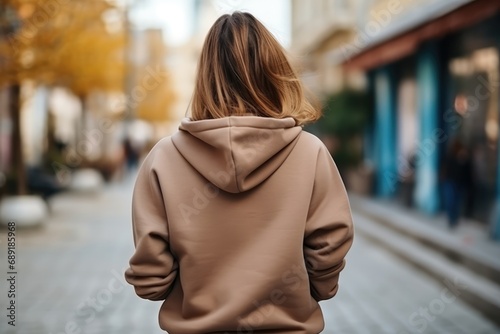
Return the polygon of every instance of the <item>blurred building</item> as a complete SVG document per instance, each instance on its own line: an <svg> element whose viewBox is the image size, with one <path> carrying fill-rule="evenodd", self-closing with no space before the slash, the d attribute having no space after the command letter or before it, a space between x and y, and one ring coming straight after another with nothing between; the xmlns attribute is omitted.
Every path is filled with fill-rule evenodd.
<svg viewBox="0 0 500 334"><path fill-rule="evenodd" d="M161 111L160 103L153 112L158 114L160 119L165 120L153 124L137 119L143 116L150 116L148 115L141 115L141 110L137 110L140 104L153 95L159 94L155 91L163 88L159 83L166 79L170 85L172 81L169 72L166 70L168 53L162 29L131 29L129 36L129 43L128 47L129 61L126 80L126 90L125 105L124 105L128 128L124 134L139 146L143 146L145 142L152 140L163 135L168 127L171 112L168 107ZM153 89L147 89L144 84L145 78L153 77ZM139 132L133 131L139 127L145 130ZM171 85L168 88L174 89ZM164 92L165 96L169 92Z"/></svg>
<svg viewBox="0 0 500 334"><path fill-rule="evenodd" d="M360 12L365 9L364 4L367 0L319 0L315 1L301 0L292 0L292 40L291 51L293 58L298 64L301 76L308 89L317 96L322 96L339 91L345 87L362 88L366 85L364 73L354 71L346 72L341 65L344 60L341 46L352 42L356 36L356 29Z"/></svg>
<svg viewBox="0 0 500 334"><path fill-rule="evenodd" d="M172 74L173 81L175 82L175 88L176 100L172 110L173 117L175 117L176 121L172 123L172 127L168 131L172 133L176 130L182 118L186 117L193 90L195 81L197 59L198 57L197 48L193 43L193 39L188 42L178 46L172 47L169 52L168 63L169 68Z"/></svg>
<svg viewBox="0 0 500 334"><path fill-rule="evenodd" d="M173 107L173 116L176 121L172 122L170 132L174 132L177 128L180 120L188 115L190 103L194 89L197 65L204 39L210 27L220 15L217 8L217 0L212 0L204 1L196 0L194 4L192 16L193 16L193 25L191 29L191 36L186 43L171 48L169 52L168 59L169 70L172 75L172 80L175 84L176 101Z"/></svg>
<svg viewBox="0 0 500 334"><path fill-rule="evenodd" d="M368 88L373 97L371 120L366 132L365 156L375 167L375 195L382 197L407 198L407 202L426 213L436 213L443 208L442 185L443 168L447 165L447 154L451 143L459 142L466 150L471 166L471 180L463 180L466 191L463 213L474 220L493 223L494 229L500 232L497 205L500 201L500 156L498 148L499 94L500 2L487 0L389 0L343 1L329 0L314 2L321 9L308 8L299 0L294 0L294 45L307 54L305 62L323 76L323 81L316 81L311 86L331 90L344 83L350 72L355 73L364 72L368 79ZM341 6L352 19L338 18L328 12L330 7ZM329 24L321 17L332 17ZM338 84L327 84L337 80Z"/></svg>

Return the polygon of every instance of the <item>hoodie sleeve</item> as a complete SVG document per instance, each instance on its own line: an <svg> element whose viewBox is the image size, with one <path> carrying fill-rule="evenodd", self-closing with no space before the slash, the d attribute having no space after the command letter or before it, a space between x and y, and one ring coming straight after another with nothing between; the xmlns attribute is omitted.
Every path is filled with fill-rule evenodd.
<svg viewBox="0 0 500 334"><path fill-rule="evenodd" d="M167 217L161 190L156 173L152 167L155 152L151 152L144 162L139 171L133 194L132 205L132 217L134 241L136 249L129 262L130 266L125 273L126 281L133 285L138 296L145 299L154 300L165 300L177 275L177 263L170 251Z"/></svg>
<svg viewBox="0 0 500 334"><path fill-rule="evenodd" d="M326 147L322 146L318 154L313 192L306 225L304 244L304 254L311 287L311 294L316 301L332 298L337 292L340 271L346 266L344 258L351 246L353 239L353 225L350 207L346 191L338 170Z"/></svg>

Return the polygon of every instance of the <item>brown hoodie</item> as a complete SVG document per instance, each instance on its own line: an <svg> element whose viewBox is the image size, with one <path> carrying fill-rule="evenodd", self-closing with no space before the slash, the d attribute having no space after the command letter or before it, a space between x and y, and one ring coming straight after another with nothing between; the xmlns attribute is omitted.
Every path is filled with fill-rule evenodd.
<svg viewBox="0 0 500 334"><path fill-rule="evenodd" d="M235 116L220 119L197 121L184 120L177 133L160 141L145 159L138 176L133 195L133 228L136 251L125 274L128 282L134 286L137 294L143 298L163 301L159 316L160 327L171 334L218 333L320 333L325 324L317 301L332 298L337 293L339 273L344 268L344 258L352 243L353 229L350 209L345 189L337 169L327 149L315 136L301 130L292 118L276 119L251 116Z"/></svg>

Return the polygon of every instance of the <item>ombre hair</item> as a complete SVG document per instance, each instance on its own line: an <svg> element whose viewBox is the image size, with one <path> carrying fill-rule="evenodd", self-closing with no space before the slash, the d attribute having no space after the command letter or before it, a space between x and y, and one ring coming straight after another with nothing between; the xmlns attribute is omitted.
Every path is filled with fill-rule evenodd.
<svg viewBox="0 0 500 334"><path fill-rule="evenodd" d="M301 82L288 60L283 48L270 32L252 14L240 12L221 16L214 24L208 33L203 46L197 72L196 84L191 105L191 120L212 119L233 116L251 115L275 118L293 117L297 125L301 125L315 121L320 117L320 112L306 99Z"/></svg>

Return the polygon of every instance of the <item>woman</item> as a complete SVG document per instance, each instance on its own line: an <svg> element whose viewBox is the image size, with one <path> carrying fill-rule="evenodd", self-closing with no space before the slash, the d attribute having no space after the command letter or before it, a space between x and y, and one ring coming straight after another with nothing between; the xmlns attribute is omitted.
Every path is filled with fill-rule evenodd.
<svg viewBox="0 0 500 334"><path fill-rule="evenodd" d="M160 141L152 150L140 169L133 195L133 227L136 249L125 275L139 296L146 299L163 301L159 317L160 327L170 333L320 333L325 325L318 301L332 298L337 293L339 274L344 266L344 258L352 243L353 231L350 209L345 189L337 169L324 145L314 136L302 131L301 125L315 120L320 116L304 98L301 86L280 45L259 21L247 13L236 12L219 18L209 32L202 50L191 109L191 117L183 121L177 133Z"/></svg>

